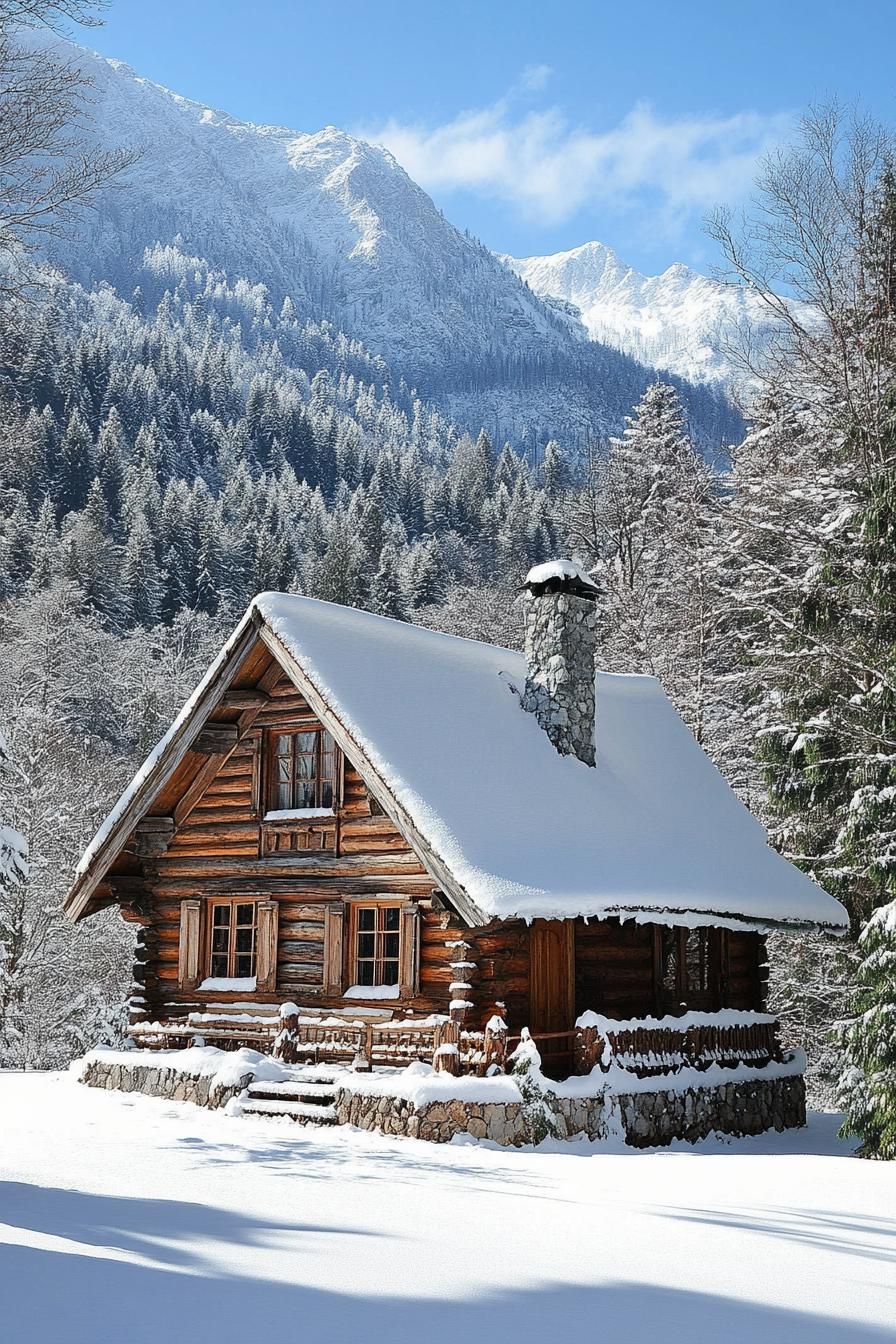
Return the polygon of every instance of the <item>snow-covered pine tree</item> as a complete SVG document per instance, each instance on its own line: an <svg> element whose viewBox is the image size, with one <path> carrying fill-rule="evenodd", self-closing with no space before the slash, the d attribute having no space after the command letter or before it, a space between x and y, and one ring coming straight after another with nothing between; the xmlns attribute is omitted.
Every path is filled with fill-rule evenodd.
<svg viewBox="0 0 896 1344"><path fill-rule="evenodd" d="M735 457L728 546L736 581L731 590L760 713L758 748L774 812L778 844L848 905L856 931L873 909L896 895L896 365L896 181L883 164L869 165L868 146L860 136L845 164L829 156L831 125L815 132L798 164L801 182L814 179L813 200L824 197L838 212L840 262L823 293L809 254L801 262L804 284L816 286L818 320L807 330L794 325L781 336L777 359L765 371L766 388L753 431ZM784 185L779 176L770 199L778 202ZM786 221L792 204L788 195L779 206ZM860 191L855 186L860 165L866 176Z"/></svg>
<svg viewBox="0 0 896 1344"><path fill-rule="evenodd" d="M840 1080L839 1101L845 1111L843 1134L860 1136L862 1142L861 1155L896 1160L896 900L876 909L866 924L859 938L861 958L857 973L858 986L852 1018L842 1027L841 1039L845 1050L846 1064Z"/></svg>
<svg viewBox="0 0 896 1344"><path fill-rule="evenodd" d="M714 226L735 274L768 307L778 329L760 364L745 355L750 378L760 389L750 434L734 455L723 537L732 634L741 646L741 679L731 685L751 721L768 792L766 814L775 844L846 903L856 932L875 907L891 900L896 889L896 612L894 608L896 465L896 302L896 192L888 162L893 150L885 131L864 120L845 125L836 108L826 107L805 118L800 143L770 159L760 181L760 209L740 240L721 216ZM810 1059L828 1075L809 1084L826 1101L837 1065L828 1045L831 1023L842 1016L853 973L853 944L831 949L804 935L773 956L769 1001L810 1049Z"/></svg>
<svg viewBox="0 0 896 1344"><path fill-rule="evenodd" d="M602 665L615 670L646 672L657 676L700 740L707 741L720 714L713 700L714 677L720 657L720 620L714 576L718 523L711 505L718 483L687 434L684 411L675 389L660 382L649 387L627 422L623 437L611 439L606 454L593 458L584 487L567 501L568 528L573 544L603 585L601 653Z"/></svg>
<svg viewBox="0 0 896 1344"><path fill-rule="evenodd" d="M369 609L381 615L401 620L407 620L407 601L401 584L399 560L395 547L391 542L386 542L380 554L378 568L371 582L368 605Z"/></svg>

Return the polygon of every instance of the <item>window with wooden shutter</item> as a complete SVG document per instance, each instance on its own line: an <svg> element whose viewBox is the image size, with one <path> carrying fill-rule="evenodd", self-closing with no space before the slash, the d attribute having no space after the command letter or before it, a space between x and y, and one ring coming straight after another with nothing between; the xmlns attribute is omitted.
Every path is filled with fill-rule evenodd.
<svg viewBox="0 0 896 1344"><path fill-rule="evenodd" d="M208 939L207 974L210 979L248 979L257 976L257 943L259 902L236 898L209 903L209 935Z"/></svg>
<svg viewBox="0 0 896 1344"><path fill-rule="evenodd" d="M257 906L256 961L256 986L259 991L272 993L276 991L277 983L277 957L279 905L276 901L260 901Z"/></svg>
<svg viewBox="0 0 896 1344"><path fill-rule="evenodd" d="M342 904L326 906L324 924L324 959L323 992L327 995L341 995L344 988L343 970L344 958L344 931L345 909Z"/></svg>
<svg viewBox="0 0 896 1344"><path fill-rule="evenodd" d="M400 928L399 991L402 998L415 997L419 990L419 908L414 904L409 904L401 907L400 916Z"/></svg>
<svg viewBox="0 0 896 1344"><path fill-rule="evenodd" d="M199 981L200 953L200 923L201 901L194 899L186 899L181 902L180 915L178 962L178 984L181 989L194 988Z"/></svg>
<svg viewBox="0 0 896 1344"><path fill-rule="evenodd" d="M353 905L353 935L352 939L353 985L359 988L400 986L401 958L402 910L399 904L377 903Z"/></svg>

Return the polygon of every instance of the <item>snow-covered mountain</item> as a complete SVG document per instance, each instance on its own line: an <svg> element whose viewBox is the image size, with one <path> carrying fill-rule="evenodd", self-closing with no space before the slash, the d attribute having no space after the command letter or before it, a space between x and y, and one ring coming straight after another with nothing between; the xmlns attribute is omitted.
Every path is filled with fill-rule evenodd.
<svg viewBox="0 0 896 1344"><path fill-rule="evenodd" d="M728 381L733 372L726 348L737 340L738 331L746 325L753 331L768 327L768 312L757 298L745 290L707 278L681 263L674 264L658 276L645 276L623 262L613 250L598 242L589 242L568 252L524 258L501 256L505 264L528 283L536 294L555 297L575 306L591 338L613 346L658 369L667 370L692 381Z"/></svg>
<svg viewBox="0 0 896 1344"><path fill-rule="evenodd" d="M417 387L461 423L524 442L556 435L571 443L616 429L653 374L628 357L593 341L569 304L539 297L485 247L453 226L387 151L332 127L309 133L241 121L149 82L124 64L61 42L92 83L84 128L84 138L104 148L133 147L142 155L120 182L104 190L68 237L48 244L48 257L82 283L109 282L127 297L141 278L144 248L170 244L238 277L266 285L275 303L290 295L302 317L329 320L387 361L394 375ZM705 391L687 389L692 421L707 443L724 438L731 422L730 407Z"/></svg>

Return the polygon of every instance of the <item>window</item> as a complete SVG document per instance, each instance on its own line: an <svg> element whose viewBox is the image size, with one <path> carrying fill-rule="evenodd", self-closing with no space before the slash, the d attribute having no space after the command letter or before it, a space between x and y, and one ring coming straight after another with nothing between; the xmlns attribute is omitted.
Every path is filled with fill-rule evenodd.
<svg viewBox="0 0 896 1344"><path fill-rule="evenodd" d="M271 742L271 782L268 805L270 810L289 811L334 807L336 776L336 747L331 734L323 729L308 729L290 733L274 733Z"/></svg>
<svg viewBox="0 0 896 1344"><path fill-rule="evenodd" d="M685 994L689 996L705 993L710 989L709 958L709 931L706 927L683 931L682 968Z"/></svg>
<svg viewBox="0 0 896 1344"><path fill-rule="evenodd" d="M398 986L400 973L400 906L378 904L354 907L354 984L358 986Z"/></svg>
<svg viewBox="0 0 896 1344"><path fill-rule="evenodd" d="M249 978L256 974L257 903L253 902L230 901L211 904L210 920L209 978Z"/></svg>
<svg viewBox="0 0 896 1344"><path fill-rule="evenodd" d="M718 1005L721 974L721 943L718 930L702 927L697 929L663 928L658 931L660 943L659 985L658 990L661 1008L673 1009L679 1007L707 1009Z"/></svg>

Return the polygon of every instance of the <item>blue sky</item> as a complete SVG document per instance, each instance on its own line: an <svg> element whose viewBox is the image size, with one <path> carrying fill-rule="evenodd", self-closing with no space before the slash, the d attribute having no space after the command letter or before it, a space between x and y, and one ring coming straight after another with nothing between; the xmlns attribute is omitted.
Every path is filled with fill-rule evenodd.
<svg viewBox="0 0 896 1344"><path fill-rule="evenodd" d="M758 157L790 134L795 119L810 101L835 96L896 122L896 0L502 0L195 0L112 0L104 28L79 34L86 45L127 62L149 78L241 118L311 131L330 123L386 144L457 225L469 229L491 247L521 255L556 251L598 238L643 271L656 271L679 259L705 270L716 259L700 223L714 202L738 203L747 196Z"/></svg>

